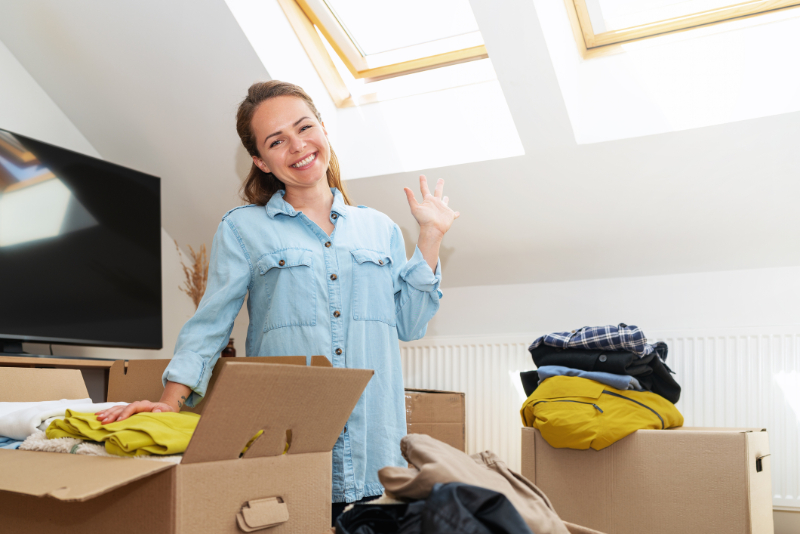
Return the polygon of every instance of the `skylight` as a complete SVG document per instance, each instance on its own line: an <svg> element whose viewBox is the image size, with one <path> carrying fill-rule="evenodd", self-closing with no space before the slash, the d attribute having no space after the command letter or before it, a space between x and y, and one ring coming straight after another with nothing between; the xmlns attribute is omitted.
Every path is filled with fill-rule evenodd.
<svg viewBox="0 0 800 534"><path fill-rule="evenodd" d="M414 75L424 71L451 67L455 65L487 59L488 55L468 0L440 0L432 3L425 0L407 0L402 3L388 0L278 0L337 107L343 107L381 100L379 94L408 95L408 88L398 92L397 87L410 85L392 83L390 91L367 85L394 78L409 76L415 77L413 93L443 89L440 81L448 76L421 77ZM458 69L449 87L486 81L487 66L473 67L474 75L464 76L465 69ZM418 84L420 79L438 79L432 89Z"/></svg>
<svg viewBox="0 0 800 534"><path fill-rule="evenodd" d="M479 33L477 24L471 10L468 0L438 0L434 3L427 0L406 0L402 2L367 0L324 0L364 56L372 55L446 39L472 33Z"/></svg>
<svg viewBox="0 0 800 534"><path fill-rule="evenodd" d="M799 0L753 0L746 2L733 4L730 0L567 0L569 7L574 8L574 14L583 45L588 50L597 49L602 47L688 29L747 17L800 5Z"/></svg>

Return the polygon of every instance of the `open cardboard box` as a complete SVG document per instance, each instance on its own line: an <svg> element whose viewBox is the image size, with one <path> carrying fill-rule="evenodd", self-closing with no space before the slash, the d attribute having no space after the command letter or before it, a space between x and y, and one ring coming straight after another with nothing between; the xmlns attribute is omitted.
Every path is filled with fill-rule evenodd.
<svg viewBox="0 0 800 534"><path fill-rule="evenodd" d="M537 429L522 428L522 473L546 494L563 520L612 534L668 534L683 533L724 534L773 534L773 521L768 433L763 429L695 428L680 427L666 430L639 430L601 451L554 448L547 443Z"/></svg>
<svg viewBox="0 0 800 534"><path fill-rule="evenodd" d="M214 383L202 405L202 416L180 465L148 460L99 457L0 449L0 531L19 533L81 533L93 532L134 533L238 533L264 529L271 534L322 532L330 527L331 493L331 449L374 371L334 368L322 357L306 368L306 357L266 365L255 358L220 361L214 371ZM89 397L79 370L0 368L0 401L35 401ZM163 361L131 361L114 363L109 384L109 401L160 398L160 377L165 365ZM239 457L246 443L261 430L265 432Z"/></svg>

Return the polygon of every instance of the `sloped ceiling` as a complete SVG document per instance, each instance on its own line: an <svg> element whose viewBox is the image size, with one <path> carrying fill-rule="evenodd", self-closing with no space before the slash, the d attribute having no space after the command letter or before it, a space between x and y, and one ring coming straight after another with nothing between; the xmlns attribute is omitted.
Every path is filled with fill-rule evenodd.
<svg viewBox="0 0 800 534"><path fill-rule="evenodd" d="M347 186L355 201L387 212L413 241L417 230L404 199L402 186L416 187L418 173L445 178L452 206L463 213L446 238L442 252L445 286L501 284L800 265L800 179L800 157L795 147L800 134L800 114L794 113L704 128L588 145L576 144L532 1L472 0L472 5L525 150L526 156L348 181ZM249 83L269 76L222 0L107 2L97 0L78 2L0 0L0 38L104 158L163 177L163 227L181 243L209 243L222 214L239 203L236 193L249 164L234 131L233 114Z"/></svg>

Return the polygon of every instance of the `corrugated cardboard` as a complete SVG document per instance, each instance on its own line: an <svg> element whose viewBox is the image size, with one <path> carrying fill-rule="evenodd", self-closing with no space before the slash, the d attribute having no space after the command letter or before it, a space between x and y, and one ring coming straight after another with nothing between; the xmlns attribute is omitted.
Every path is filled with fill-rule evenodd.
<svg viewBox="0 0 800 534"><path fill-rule="evenodd" d="M373 371L256 363L243 359L223 361L217 369L214 390L204 401L205 409L181 464L177 465L148 460L96 457L52 453L0 450L0 531L34 533L81 533L93 532L182 534L187 533L232 533L263 530L272 534L323 532L330 524L331 449L371 376ZM159 383L163 366L133 364L121 381L137 381L149 392L154 381ZM79 388L80 375L68 370L10 369L27 373L50 371L64 387ZM46 393L53 383L37 386L32 374L25 378L39 400L50 400L64 396ZM109 385L109 399L120 398L120 381ZM260 430L265 431L240 458L244 445ZM8 384L6 369L0 367L0 383ZM136 395L128 382L124 393Z"/></svg>
<svg viewBox="0 0 800 534"><path fill-rule="evenodd" d="M405 396L407 433L427 434L460 450L466 451L465 424L465 393L459 392L419 389L405 389Z"/></svg>
<svg viewBox="0 0 800 534"><path fill-rule="evenodd" d="M522 474L536 484L549 498L562 519L611 534L657 534L692 533L715 534L772 534L773 528L768 433L762 429L679 428L666 430L640 430L601 451L589 450L557 449L550 446L534 428L522 428Z"/></svg>
<svg viewBox="0 0 800 534"><path fill-rule="evenodd" d="M3 369L2 379L0 383L0 402L37 402L49 400L74 399L87 399L89 395L81 374L80 370L34 369L8 367Z"/></svg>

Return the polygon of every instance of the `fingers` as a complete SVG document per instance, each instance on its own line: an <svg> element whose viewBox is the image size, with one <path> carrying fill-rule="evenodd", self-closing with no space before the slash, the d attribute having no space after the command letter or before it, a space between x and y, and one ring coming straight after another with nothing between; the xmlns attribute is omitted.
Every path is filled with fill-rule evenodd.
<svg viewBox="0 0 800 534"><path fill-rule="evenodd" d="M454 219L455 219L459 218L460 214L461 213L457 211L455 212L454 213Z"/></svg>
<svg viewBox="0 0 800 534"><path fill-rule="evenodd" d="M448 205L449 201L449 197L448 196L444 196L442 200L442 202L444 205Z"/></svg>
<svg viewBox="0 0 800 534"><path fill-rule="evenodd" d="M127 419L132 415L144 411L151 411L153 404L149 401L137 401L126 406L121 406L112 408L106 411L103 418L97 417L103 425Z"/></svg>
<svg viewBox="0 0 800 534"><path fill-rule="evenodd" d="M422 194L423 202L425 198L425 197L429 195L430 195L430 193L425 175L420 175L420 189Z"/></svg>
<svg viewBox="0 0 800 534"><path fill-rule="evenodd" d="M97 418L101 423L106 424L106 422L111 422L115 421L117 416L122 412L125 406L116 406L101 411L96 414Z"/></svg>
<svg viewBox="0 0 800 534"><path fill-rule="evenodd" d="M405 193L410 206L413 210L417 205L418 204L415 198L413 191L409 188L405 187L404 190Z"/></svg>
<svg viewBox="0 0 800 534"><path fill-rule="evenodd" d="M434 193L434 197L437 198L441 199L443 194L444 180L440 178L437 182Z"/></svg>

